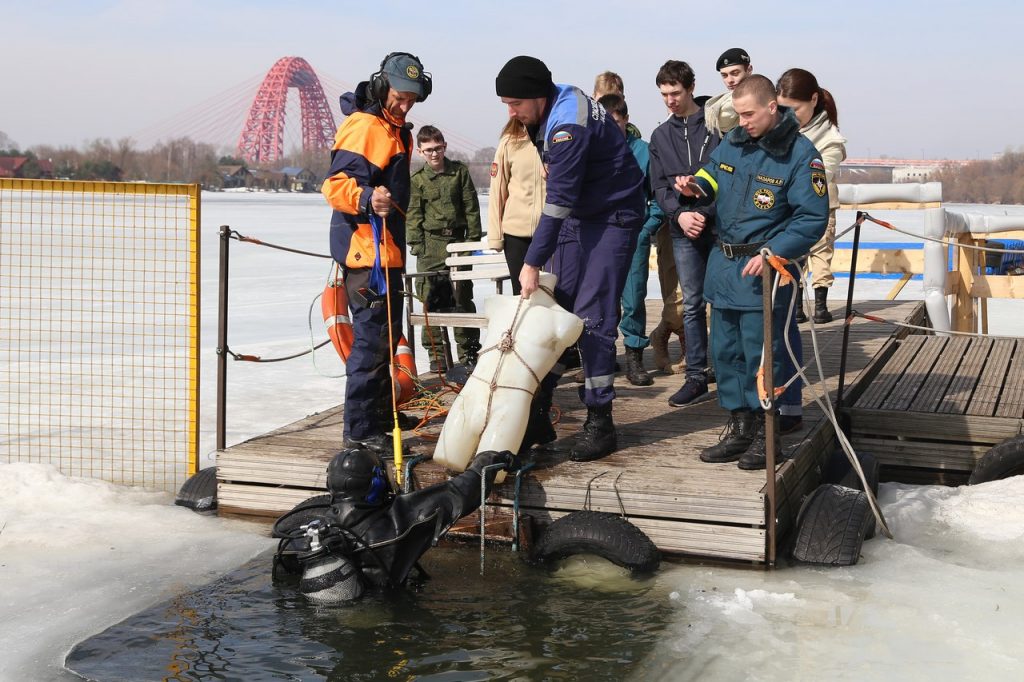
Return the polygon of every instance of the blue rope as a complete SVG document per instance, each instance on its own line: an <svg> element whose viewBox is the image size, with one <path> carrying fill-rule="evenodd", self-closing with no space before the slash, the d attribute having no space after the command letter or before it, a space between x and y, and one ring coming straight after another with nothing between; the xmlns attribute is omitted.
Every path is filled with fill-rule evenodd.
<svg viewBox="0 0 1024 682"><path fill-rule="evenodd" d="M375 257L373 265L371 269L370 280L371 289L375 292L382 295L387 293L387 279L381 261L381 246L384 236L384 227L382 218L375 214L370 213L370 223L374 238L375 252Z"/></svg>

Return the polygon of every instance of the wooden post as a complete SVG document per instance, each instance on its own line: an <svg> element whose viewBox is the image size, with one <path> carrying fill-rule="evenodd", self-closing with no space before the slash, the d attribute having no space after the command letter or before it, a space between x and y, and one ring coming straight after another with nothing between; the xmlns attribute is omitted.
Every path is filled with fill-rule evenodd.
<svg viewBox="0 0 1024 682"><path fill-rule="evenodd" d="M775 448L775 432L776 426L774 416L775 403L774 398L773 317L772 284L774 272L766 257L759 255L762 259L763 313L764 344L763 361L764 369L764 385L769 407L764 413L765 425L766 480L767 505L766 518L766 564L773 568L776 558L776 493L775 466L777 455Z"/></svg>

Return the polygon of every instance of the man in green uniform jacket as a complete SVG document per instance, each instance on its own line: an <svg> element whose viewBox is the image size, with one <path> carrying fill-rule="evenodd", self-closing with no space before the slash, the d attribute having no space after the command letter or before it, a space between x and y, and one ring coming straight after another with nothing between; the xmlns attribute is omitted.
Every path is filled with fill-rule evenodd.
<svg viewBox="0 0 1024 682"><path fill-rule="evenodd" d="M480 208L475 187L465 163L445 158L446 145L442 134L435 126L422 126L417 135L417 144L426 164L411 177L411 196L406 220L407 240L411 254L417 258L417 271L422 272L448 272L445 262L447 255L446 246L451 243L481 240ZM419 279L416 293L430 312L452 311L475 312L472 281L458 281L453 288L446 276ZM430 371L446 371L444 350L448 344L447 330L443 327L429 326L423 343L430 348L431 356ZM480 346L478 328L455 328L459 362L471 368L475 363Z"/></svg>

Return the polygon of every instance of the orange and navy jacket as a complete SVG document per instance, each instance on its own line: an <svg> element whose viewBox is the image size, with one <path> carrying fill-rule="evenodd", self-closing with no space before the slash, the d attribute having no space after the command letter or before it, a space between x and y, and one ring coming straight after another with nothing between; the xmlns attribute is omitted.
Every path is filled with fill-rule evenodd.
<svg viewBox="0 0 1024 682"><path fill-rule="evenodd" d="M332 257L347 269L371 268L374 262L375 246L369 220L371 195L375 186L386 186L401 211L392 208L386 220L385 248L381 247L381 264L389 268L403 268L406 242L404 213L408 207L410 195L410 158L412 146L411 134L406 126L383 111L377 102L369 103L365 96L367 83L359 83L356 91L343 94L340 99L341 109L346 118L338 128L331 154L331 167L321 191L334 211L331 219L330 248Z"/></svg>

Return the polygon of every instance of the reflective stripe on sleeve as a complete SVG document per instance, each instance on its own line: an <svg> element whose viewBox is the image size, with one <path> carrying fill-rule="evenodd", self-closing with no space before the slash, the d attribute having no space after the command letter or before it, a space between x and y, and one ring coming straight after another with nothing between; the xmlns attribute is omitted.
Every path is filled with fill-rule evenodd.
<svg viewBox="0 0 1024 682"><path fill-rule="evenodd" d="M548 203L545 203L542 210L542 214L555 218L559 218L563 219L567 217L571 214L572 209L567 207L560 206Z"/></svg>
<svg viewBox="0 0 1024 682"><path fill-rule="evenodd" d="M707 172L702 168L697 172L696 177L705 180L711 187L713 192L717 195L718 191L718 184L712 175Z"/></svg>

